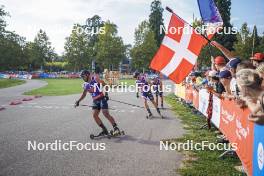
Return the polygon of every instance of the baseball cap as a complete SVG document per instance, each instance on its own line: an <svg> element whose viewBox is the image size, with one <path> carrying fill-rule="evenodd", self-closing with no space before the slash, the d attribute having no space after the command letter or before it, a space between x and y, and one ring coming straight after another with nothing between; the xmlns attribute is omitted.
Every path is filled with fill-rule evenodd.
<svg viewBox="0 0 264 176"><path fill-rule="evenodd" d="M231 77L231 72L228 70L222 70L224 71L220 71L219 76L219 78L231 78L232 76Z"/></svg>
<svg viewBox="0 0 264 176"><path fill-rule="evenodd" d="M217 77L218 76L218 72L214 70L211 70L208 75L208 76L213 77Z"/></svg>
<svg viewBox="0 0 264 176"><path fill-rule="evenodd" d="M216 65L217 63L217 65L220 64L225 64L226 62L224 57L222 56L217 56L214 61Z"/></svg>
<svg viewBox="0 0 264 176"><path fill-rule="evenodd" d="M207 79L203 79L201 84L208 84L208 80Z"/></svg>
<svg viewBox="0 0 264 176"><path fill-rule="evenodd" d="M191 72L190 76L198 76L198 73L196 72Z"/></svg>
<svg viewBox="0 0 264 176"><path fill-rule="evenodd" d="M227 67L230 68L236 68L237 66L241 61L241 59L237 58L233 58L227 63Z"/></svg>
<svg viewBox="0 0 264 176"><path fill-rule="evenodd" d="M255 53L253 57L250 58L251 60L262 61L264 60L264 53Z"/></svg>

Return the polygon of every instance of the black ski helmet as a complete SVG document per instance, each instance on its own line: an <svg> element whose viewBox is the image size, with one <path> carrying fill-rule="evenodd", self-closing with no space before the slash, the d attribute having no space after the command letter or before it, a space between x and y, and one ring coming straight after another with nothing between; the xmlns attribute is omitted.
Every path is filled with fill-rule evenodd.
<svg viewBox="0 0 264 176"><path fill-rule="evenodd" d="M86 75L90 75L90 72L87 70L83 70L80 75L82 77Z"/></svg>
<svg viewBox="0 0 264 176"><path fill-rule="evenodd" d="M136 78L141 74L137 71L135 71L133 75L134 78Z"/></svg>

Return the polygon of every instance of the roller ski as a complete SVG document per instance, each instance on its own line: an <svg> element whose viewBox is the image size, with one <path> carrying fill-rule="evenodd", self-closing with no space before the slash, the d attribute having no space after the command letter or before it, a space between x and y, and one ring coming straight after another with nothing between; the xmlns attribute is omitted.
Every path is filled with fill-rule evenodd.
<svg viewBox="0 0 264 176"><path fill-rule="evenodd" d="M90 139L93 139L91 140L95 139L106 138L110 139L111 137L111 136L107 131L103 131L97 135L92 134L90 135Z"/></svg>
<svg viewBox="0 0 264 176"><path fill-rule="evenodd" d="M159 108L157 108L157 111L159 115L163 120L164 118L161 113Z"/></svg>
<svg viewBox="0 0 264 176"><path fill-rule="evenodd" d="M151 113L150 112L147 116L146 114L146 118L149 119L153 118L153 114Z"/></svg>
<svg viewBox="0 0 264 176"><path fill-rule="evenodd" d="M125 132L124 131L119 129L119 128L116 127L114 130L110 130L110 136L112 137L116 137L125 135Z"/></svg>

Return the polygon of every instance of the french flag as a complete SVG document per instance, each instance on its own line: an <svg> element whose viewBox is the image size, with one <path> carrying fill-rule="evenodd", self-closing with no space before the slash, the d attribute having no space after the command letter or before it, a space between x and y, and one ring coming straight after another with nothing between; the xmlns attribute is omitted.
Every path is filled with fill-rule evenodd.
<svg viewBox="0 0 264 176"><path fill-rule="evenodd" d="M211 39L217 31L218 30L222 29L223 23L223 21L218 9L216 5L215 4L214 0L197 0L199 7L200 12L202 19L202 20L207 26L207 28L206 33L209 39Z"/></svg>

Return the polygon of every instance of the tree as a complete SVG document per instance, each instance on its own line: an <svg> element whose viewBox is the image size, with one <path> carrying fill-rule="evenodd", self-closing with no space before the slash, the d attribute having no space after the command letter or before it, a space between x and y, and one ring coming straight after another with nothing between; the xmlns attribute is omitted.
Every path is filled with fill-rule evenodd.
<svg viewBox="0 0 264 176"><path fill-rule="evenodd" d="M262 38L258 36L257 28L258 27L254 26L252 34L250 31L247 25L247 23L244 23L241 28L240 32L237 35L237 41L234 46L235 50L235 54L240 57L244 59L247 59L251 57L255 53L264 51L264 46L263 39L260 39Z"/></svg>
<svg viewBox="0 0 264 176"><path fill-rule="evenodd" d="M22 46L24 45L25 41L25 39L16 34L12 32L7 32L7 30L4 37L1 37L0 48L0 70L10 70L25 69L26 62L23 53Z"/></svg>
<svg viewBox="0 0 264 176"><path fill-rule="evenodd" d="M104 26L104 21L102 21L101 17L97 15L95 15L92 17L87 19L85 24L83 25L79 24L75 24L73 28L72 32L70 36L66 38L66 42L64 48L65 48L65 52L64 56L65 58L69 63L69 67L72 68L76 71L78 71L82 69L91 69L92 63L92 61L96 60L97 51L96 48L96 44L99 40L99 35Z"/></svg>
<svg viewBox="0 0 264 176"><path fill-rule="evenodd" d="M254 25L252 36L252 54L256 53L257 52L262 52L264 51L264 47L262 45L261 47L261 42L262 38L258 35L257 27L258 26Z"/></svg>
<svg viewBox="0 0 264 176"><path fill-rule="evenodd" d="M52 59L54 55L54 48L52 48L51 43L49 40L49 38L46 33L46 32L41 29L40 30L34 40L34 42L39 48L42 55L43 63L52 61Z"/></svg>
<svg viewBox="0 0 264 176"><path fill-rule="evenodd" d="M23 55L23 48L25 44L25 38L21 37L14 32L11 32L5 29L7 25L5 19L6 16L9 16L8 12L5 11L3 6L0 6L0 70L9 70L24 69L25 67L25 59Z"/></svg>
<svg viewBox="0 0 264 176"><path fill-rule="evenodd" d="M96 44L96 53L97 51L96 58L96 62L104 68L108 68L109 70L118 69L120 63L125 57L126 48L121 37L120 37L116 34L118 33L117 26L109 21L106 21L104 25L104 30L105 30L103 34L99 34L98 42Z"/></svg>
<svg viewBox="0 0 264 176"><path fill-rule="evenodd" d="M50 43L49 38L46 33L46 32L41 29L40 29L35 38L33 42L28 42L25 46L24 50L24 54L27 59L27 63L29 70L37 69L41 68L42 69L46 62L50 62L54 61L58 57L54 50L54 49L51 45L51 41Z"/></svg>
<svg viewBox="0 0 264 176"><path fill-rule="evenodd" d="M154 33L150 28L149 24L147 21L143 21L138 27L135 31L135 43L132 49L131 48L131 53L133 68L141 71L145 69L148 69L150 62L156 52L158 48L155 38L155 34Z"/></svg>
<svg viewBox="0 0 264 176"><path fill-rule="evenodd" d="M164 27L163 17L163 13L164 9L162 7L161 1L159 0L154 0L151 4L151 12L149 16L149 25L151 30L153 31L154 35L157 45L159 47L162 42L163 38L165 34L163 30L160 31L160 28L163 27Z"/></svg>
<svg viewBox="0 0 264 176"><path fill-rule="evenodd" d="M0 36L2 36L4 31L5 31L6 23L5 19L4 18L9 15L4 9L4 6L0 6Z"/></svg>
<svg viewBox="0 0 264 176"><path fill-rule="evenodd" d="M66 42L64 47L65 49L65 57L68 62L72 67L74 70L75 71L80 71L81 69L88 68L91 66L92 58L92 54L93 52L91 47L89 47L89 38L88 38L86 33L78 31L78 29L83 29L83 27L81 25L77 24L75 24L73 28L72 32L70 36L66 38Z"/></svg>
<svg viewBox="0 0 264 176"><path fill-rule="evenodd" d="M0 10L0 70L24 70L29 69L29 70L33 69L38 68L44 65L44 63L50 61L54 61L58 57L54 50L51 46L51 44L47 35L44 30L40 30L33 42L26 43L25 38L20 36L13 32L6 30L6 23L4 18L9 15L3 8L1 5Z"/></svg>
<svg viewBox="0 0 264 176"><path fill-rule="evenodd" d="M217 41L228 49L230 50L234 50L233 46L235 41L236 41L236 34L232 34L232 32L231 30L233 27L230 22L231 12L231 0L216 0L216 4L218 8L220 13L223 20L224 25L223 23L224 31L227 33L225 34L216 34L215 39Z"/></svg>
<svg viewBox="0 0 264 176"><path fill-rule="evenodd" d="M247 59L251 57L252 53L253 41L252 34L251 34L247 25L247 23L243 23L240 31L237 35L237 41L234 46L235 50L235 54L243 59Z"/></svg>

